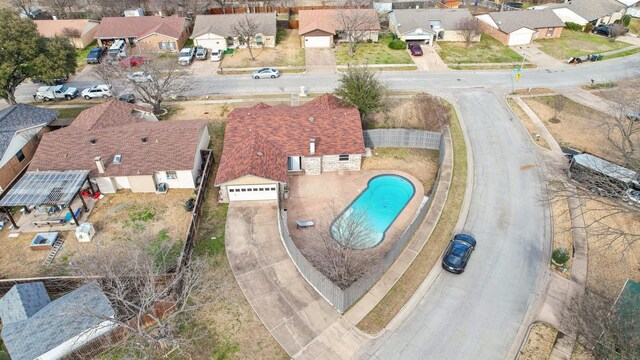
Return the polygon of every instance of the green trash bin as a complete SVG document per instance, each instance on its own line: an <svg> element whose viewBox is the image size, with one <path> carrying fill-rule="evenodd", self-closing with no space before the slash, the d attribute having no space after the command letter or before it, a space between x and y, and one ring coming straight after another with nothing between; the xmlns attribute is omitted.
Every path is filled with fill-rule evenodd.
<svg viewBox="0 0 640 360"><path fill-rule="evenodd" d="M597 56L597 61L603 60L604 56L605 55L599 54Z"/></svg>

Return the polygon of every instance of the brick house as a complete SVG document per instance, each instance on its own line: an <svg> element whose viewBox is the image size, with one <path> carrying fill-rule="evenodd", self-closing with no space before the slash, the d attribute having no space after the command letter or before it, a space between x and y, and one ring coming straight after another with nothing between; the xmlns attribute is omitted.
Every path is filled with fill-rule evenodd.
<svg viewBox="0 0 640 360"><path fill-rule="evenodd" d="M0 191L4 191L26 168L29 164L39 144L40 140L44 134L50 131L48 125L57 118L58 112L47 109L24 104L16 104L0 111Z"/></svg>
<svg viewBox="0 0 640 360"><path fill-rule="evenodd" d="M40 34L46 37L63 36L68 38L72 45L79 49L83 49L93 42L94 38L99 22L94 20L82 19L72 19L68 20L34 20Z"/></svg>
<svg viewBox="0 0 640 360"><path fill-rule="evenodd" d="M215 181L215 186L219 187L219 202L251 200L275 200L284 189L290 175L317 175L329 171L360 171L362 155L365 151L360 115L357 108L345 104L331 94L324 94L318 98L298 107L282 106L272 106L262 103L251 107L234 109L228 116L225 132L223 151Z"/></svg>
<svg viewBox="0 0 640 360"><path fill-rule="evenodd" d="M512 46L530 44L534 39L555 38L560 37L564 24L560 18L550 9L538 10L496 12L480 15L476 17L484 33L488 34L505 45Z"/></svg>
<svg viewBox="0 0 640 360"><path fill-rule="evenodd" d="M307 48L326 48L333 47L336 42L343 42L348 41L343 24L348 21L354 23L353 33L359 32L357 37L365 41L370 40L374 42L378 42L379 32L381 28L378 15L374 9L345 9L341 10L333 9L326 9L324 10L300 10L299 15L299 34L301 38L301 46Z"/></svg>
<svg viewBox="0 0 640 360"><path fill-rule="evenodd" d="M247 14L198 15L195 21L193 33L191 37L196 45L215 50L226 50L229 48L245 48L247 44L245 40L240 38L234 30L234 26L247 18L258 26L255 37L251 41L251 48L261 47L272 48L276 45L277 20L275 13L250 13Z"/></svg>
<svg viewBox="0 0 640 360"><path fill-rule="evenodd" d="M163 183L168 188L196 189L203 164L203 157L201 151L208 148L210 138L205 120L166 121L158 122L154 115L141 108L114 99L83 111L68 127L48 133L44 135L29 167L30 172L45 171L90 170L89 176L92 183L97 185L102 193L113 193L120 189L129 189L133 192L156 192L159 184Z"/></svg>
<svg viewBox="0 0 640 360"><path fill-rule="evenodd" d="M189 29L189 21L183 17L137 16L135 17L106 17L102 19L94 36L97 40L99 46L108 46L113 42L120 39L125 39L129 47L135 47L130 53L142 54L155 53L178 52L183 46L190 34Z"/></svg>
<svg viewBox="0 0 640 360"><path fill-rule="evenodd" d="M417 9L393 10L389 15L389 29L399 38L405 41L420 42L432 45L436 42L460 42L465 41L463 33L459 26L461 21L467 19L474 19L468 9L453 9ZM480 33L472 38L473 43L480 41Z"/></svg>

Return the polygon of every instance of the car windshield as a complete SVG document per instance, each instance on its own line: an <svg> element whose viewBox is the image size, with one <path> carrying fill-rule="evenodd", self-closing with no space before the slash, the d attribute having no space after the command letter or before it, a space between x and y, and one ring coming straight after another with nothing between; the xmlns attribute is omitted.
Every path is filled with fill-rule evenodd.
<svg viewBox="0 0 640 360"><path fill-rule="evenodd" d="M61 86L60 86L59 90L63 92L67 91L68 89L69 88L64 85L63 85Z"/></svg>
<svg viewBox="0 0 640 360"><path fill-rule="evenodd" d="M451 264L452 265L457 266L461 264L462 262L462 258L454 254L450 254L447 258L447 262Z"/></svg>
<svg viewBox="0 0 640 360"><path fill-rule="evenodd" d="M182 56L188 56L190 54L190 50L185 50L187 49L180 51L179 55Z"/></svg>

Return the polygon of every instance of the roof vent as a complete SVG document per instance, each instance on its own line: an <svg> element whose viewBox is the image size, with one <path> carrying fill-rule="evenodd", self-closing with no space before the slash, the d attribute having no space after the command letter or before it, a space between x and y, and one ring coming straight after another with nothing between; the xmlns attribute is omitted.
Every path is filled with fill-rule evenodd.
<svg viewBox="0 0 640 360"><path fill-rule="evenodd" d="M97 143L97 139L93 138L89 140L92 145L95 145Z"/></svg>
<svg viewBox="0 0 640 360"><path fill-rule="evenodd" d="M142 143L146 143L148 139L147 137L142 137L141 139Z"/></svg>
<svg viewBox="0 0 640 360"><path fill-rule="evenodd" d="M315 118L316 117L311 116L307 119L311 122L314 122Z"/></svg>
<svg viewBox="0 0 640 360"><path fill-rule="evenodd" d="M120 164L122 159L122 155L121 154L117 154L114 156L113 163L116 164Z"/></svg>
<svg viewBox="0 0 640 360"><path fill-rule="evenodd" d="M259 150L256 154L256 155L261 157L262 155L263 157L263 153L260 151Z"/></svg>

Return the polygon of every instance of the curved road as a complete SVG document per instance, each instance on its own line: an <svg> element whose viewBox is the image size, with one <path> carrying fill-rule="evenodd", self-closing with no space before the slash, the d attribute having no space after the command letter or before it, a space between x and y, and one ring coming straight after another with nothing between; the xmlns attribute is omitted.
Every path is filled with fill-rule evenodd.
<svg viewBox="0 0 640 360"><path fill-rule="evenodd" d="M549 234L545 231L548 215L541 201L543 180L537 167L535 150L517 120L511 120L511 115L505 108L504 100L492 93L474 91L454 94L457 105L466 126L472 150L475 169L472 197L464 231L474 235L479 243L464 274L457 276L441 270L433 285L400 327L379 341L367 352L376 359L502 359L506 357L541 280L549 252Z"/></svg>

